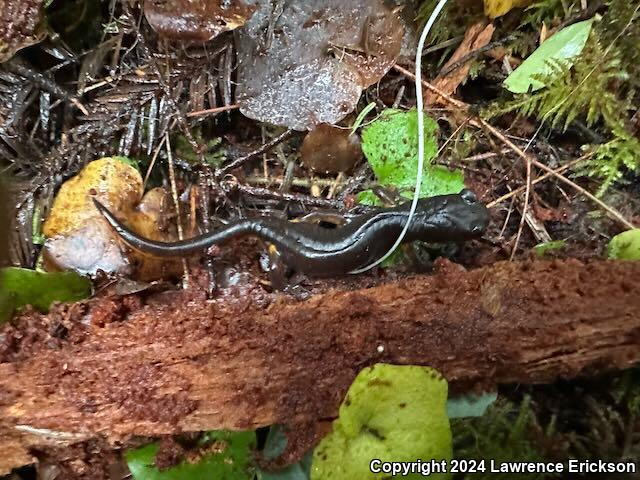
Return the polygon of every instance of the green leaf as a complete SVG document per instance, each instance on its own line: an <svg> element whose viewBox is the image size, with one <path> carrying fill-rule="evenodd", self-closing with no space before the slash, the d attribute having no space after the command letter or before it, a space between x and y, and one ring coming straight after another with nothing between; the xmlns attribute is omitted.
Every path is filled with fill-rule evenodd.
<svg viewBox="0 0 640 480"><path fill-rule="evenodd" d="M640 260L640 229L632 229L624 232L612 238L608 247L608 255L610 259L625 260Z"/></svg>
<svg viewBox="0 0 640 480"><path fill-rule="evenodd" d="M411 198L414 190L418 167L418 159L417 110L407 111L388 109L382 112L379 118L362 131L362 149L381 186L396 187L404 197ZM437 152L437 122L425 115L424 131L425 143L424 168L420 196L425 197L458 192L464 188L463 175L460 170L451 171L444 167L430 165Z"/></svg>
<svg viewBox="0 0 640 480"><path fill-rule="evenodd" d="M137 449L126 452L125 457L130 471L135 480L205 480L214 479L237 480L251 480L254 474L250 470L248 465L251 451L255 444L255 432L232 432L218 431L205 434L205 440L201 448L206 453L196 464L185 461L174 467L160 471L154 466L155 458L159 448L157 443L147 445Z"/></svg>
<svg viewBox="0 0 640 480"><path fill-rule="evenodd" d="M80 300L88 297L91 293L91 282L86 278L72 272L50 273L37 272L33 270L14 267L9 267L0 270L0 323L9 319L14 310L27 305L31 305L42 312L46 312L53 301L68 302Z"/></svg>
<svg viewBox="0 0 640 480"><path fill-rule="evenodd" d="M560 62L569 65L573 65L573 59L581 53L590 34L594 20L590 19L569 26L556 33L546 40L517 68L508 76L504 83L505 88L514 93L527 93L531 87L532 92L546 86L539 80L540 76L550 75L554 73L553 65Z"/></svg>
<svg viewBox="0 0 640 480"><path fill-rule="evenodd" d="M449 420L446 413L447 383L435 370L427 367L378 364L361 371L352 384L339 410L339 417L333 424L333 431L322 440L314 452L311 474L311 480L363 480L389 478L387 473L372 474L369 469L371 460L375 458L384 461L414 461L419 458L424 461L450 459L452 455L452 444ZM413 479L424 478L418 473L403 477ZM428 478L448 478L441 474L433 474Z"/></svg>
<svg viewBox="0 0 640 480"><path fill-rule="evenodd" d="M497 393L495 392L479 395L471 394L459 396L451 399L447 402L447 414L450 419L456 418L479 417L485 414L488 407L494 403L497 399Z"/></svg>
<svg viewBox="0 0 640 480"><path fill-rule="evenodd" d="M541 243L534 246L533 249L534 253L538 256L544 256L550 252L562 249L566 246L566 241L562 240L553 241Z"/></svg>

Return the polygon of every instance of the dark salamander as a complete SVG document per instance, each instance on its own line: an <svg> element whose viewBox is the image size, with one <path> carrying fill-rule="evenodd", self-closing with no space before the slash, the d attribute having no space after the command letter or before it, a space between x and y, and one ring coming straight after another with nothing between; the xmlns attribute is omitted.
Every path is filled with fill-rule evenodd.
<svg viewBox="0 0 640 480"><path fill-rule="evenodd" d="M240 236L254 235L271 244L270 253L276 253L285 266L297 272L312 276L332 276L343 275L368 265L384 255L397 239L408 218L410 202L391 208L382 208L352 217L346 224L330 229L313 223L293 222L282 219L265 217L237 220L218 230L185 240L169 243L153 241L139 236L123 225L98 201L94 200L96 206L123 240L132 247L155 256L186 256L226 242ZM404 241L420 240L433 243L459 242L479 237L485 232L489 222L489 213L470 190L464 190L458 194L437 196L419 200L416 210Z"/></svg>

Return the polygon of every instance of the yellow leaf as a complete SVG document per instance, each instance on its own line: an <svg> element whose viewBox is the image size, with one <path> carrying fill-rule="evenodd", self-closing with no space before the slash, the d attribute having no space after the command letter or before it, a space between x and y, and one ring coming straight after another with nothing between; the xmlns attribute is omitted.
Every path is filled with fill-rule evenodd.
<svg viewBox="0 0 640 480"><path fill-rule="evenodd" d="M51 212L43 227L43 234L48 237L67 233L83 225L86 221L99 215L90 198L94 197L116 213L128 209L140 201L143 191L143 183L140 173L133 167L116 158L108 157L91 162L76 175L63 184L54 200Z"/></svg>
<svg viewBox="0 0 640 480"><path fill-rule="evenodd" d="M504 15L514 8L523 7L529 5L533 0L484 0L485 14L490 18L496 18Z"/></svg>
<svg viewBox="0 0 640 480"><path fill-rule="evenodd" d="M176 239L169 231L159 229L158 224L162 217L163 206L171 203L165 202L166 192L161 189L153 189L143 197L143 183L140 173L130 165L117 158L107 157L89 163L80 173L63 184L54 200L51 211L43 227L43 233L47 237L43 250L44 267L48 270L73 270L81 274L94 275L99 271L130 276L142 280L152 280L175 271L181 262L155 258L133 251L117 240L116 235L94 206L92 197L96 198L133 229L144 236L155 240L170 241Z"/></svg>

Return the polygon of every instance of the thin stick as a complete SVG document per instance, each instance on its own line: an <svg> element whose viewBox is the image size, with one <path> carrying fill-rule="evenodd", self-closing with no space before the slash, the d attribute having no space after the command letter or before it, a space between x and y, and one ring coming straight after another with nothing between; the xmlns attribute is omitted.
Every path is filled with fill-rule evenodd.
<svg viewBox="0 0 640 480"><path fill-rule="evenodd" d="M272 149L274 147L290 138L294 135L295 131L291 129L289 129L282 134L263 145L254 151L233 161L224 167L216 171L215 176L219 178L229 172L239 167L248 161L261 155Z"/></svg>
<svg viewBox="0 0 640 480"><path fill-rule="evenodd" d="M519 194L526 189L526 184L512 191L487 204L487 208L492 208L501 203ZM585 160L593 155L593 153L590 153L579 158L575 159L560 167L553 171L557 174L560 174L576 165L578 163ZM552 176L552 173L546 173L532 181L532 185L535 185L547 179Z"/></svg>
<svg viewBox="0 0 640 480"><path fill-rule="evenodd" d="M454 130L444 143L439 149L437 153L435 158L439 157L446 147L451 141L464 127L469 121L471 117L466 117L462 123Z"/></svg>
<svg viewBox="0 0 640 480"><path fill-rule="evenodd" d="M165 142L167 150L167 154L169 167L169 175L172 195L174 202L176 211L178 239L183 241L184 237L182 226L182 219L177 187L173 159L168 131L165 135ZM189 273L186 259L182 259L184 274L183 288L187 288L189 284Z"/></svg>
<svg viewBox="0 0 640 480"><path fill-rule="evenodd" d="M497 156L502 155L511 151L507 149L504 149L499 152L487 152L480 154L478 154L461 159L460 162L472 162L484 160L497 157Z"/></svg>
<svg viewBox="0 0 640 480"><path fill-rule="evenodd" d="M234 110L240 108L240 104L233 104L231 105L223 106L214 108L196 111L189 112L185 115L190 118L193 117L200 117L204 116L213 115L227 111Z"/></svg>
<svg viewBox="0 0 640 480"><path fill-rule="evenodd" d="M275 177L253 176L248 176L245 180L246 183L250 185L254 184L265 185L273 184L276 185L282 185L285 181L285 177ZM313 182L321 187L326 187L331 188L336 183L337 179L328 179L318 178L313 180ZM303 187L310 188L312 183L309 179L299 178L295 178L291 180L291 185L298 187ZM336 185L338 187L344 184L345 184L343 175L342 180Z"/></svg>
<svg viewBox="0 0 640 480"><path fill-rule="evenodd" d="M525 160L526 162L526 185L525 194L523 208L517 234L515 240L513 248L511 253L510 260L514 260L520 240L523 230L526 219L529 203L531 188L531 176L532 170L531 163L531 159L528 155Z"/></svg>
<svg viewBox="0 0 640 480"><path fill-rule="evenodd" d="M619 212L606 204L589 192L572 181L554 171L554 170L534 159L530 159L532 164L555 177L562 182L570 186L575 190L587 197L601 208L612 218L628 229L637 228ZM483 127L520 157L524 160L528 162L528 157L526 153L507 138L494 127L484 120L476 117L471 123L477 126ZM469 105L453 98L441 91L425 80L421 79L423 86L449 103L463 110L468 111ZM415 75L411 72L398 65L394 65L394 69L411 79L415 79Z"/></svg>
<svg viewBox="0 0 640 480"><path fill-rule="evenodd" d="M152 170L157 160L159 153L165 142L167 137L163 137L159 145L157 146L150 163L144 178L143 185L144 189L145 188Z"/></svg>
<svg viewBox="0 0 640 480"><path fill-rule="evenodd" d="M562 182L568 185L591 200L599 206L614 219L629 229L637 228L619 212L605 203L583 188L564 176L556 173L553 169L535 159L531 159L532 164L555 177ZM496 129L482 119L477 120L503 143L508 146L517 154L526 161L528 157L523 151Z"/></svg>

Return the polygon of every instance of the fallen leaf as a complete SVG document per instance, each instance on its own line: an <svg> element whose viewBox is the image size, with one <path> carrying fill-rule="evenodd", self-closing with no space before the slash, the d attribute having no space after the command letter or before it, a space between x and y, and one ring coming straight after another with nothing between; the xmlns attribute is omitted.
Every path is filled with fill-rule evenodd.
<svg viewBox="0 0 640 480"><path fill-rule="evenodd" d="M70 302L87 298L91 293L91 281L72 272L56 273L47 273L16 267L0 268L0 324L10 318L14 310L30 304L36 309L42 312L47 312L52 302Z"/></svg>
<svg viewBox="0 0 640 480"><path fill-rule="evenodd" d="M462 42L447 63L444 65L443 70L447 70L450 66L455 64L468 54L485 46L491 41L495 28L492 23L487 25L485 21L480 21L469 27ZM466 79L470 71L472 60L470 60L465 63L443 77L438 76L434 81L434 86L449 95L453 94L457 89ZM429 96L429 103L437 103L442 102L441 96Z"/></svg>
<svg viewBox="0 0 640 480"><path fill-rule="evenodd" d="M371 458L387 461L446 460L452 457L451 432L446 410L447 394L447 382L438 372L428 367L377 364L361 371L353 382L339 410L339 417L333 424L333 431L323 439L315 450L311 470L311 480L340 480L385 478L370 471ZM448 478L448 474L435 472L428 478L439 479Z"/></svg>
<svg viewBox="0 0 640 480"><path fill-rule="evenodd" d="M125 456L129 469L134 480L197 480L208 479L247 480L253 477L250 465L251 451L256 441L254 432L220 432L209 432L204 435L209 443L201 446L201 452L199 456L193 459L187 459L178 465L167 469L159 470L155 465L155 461L159 448L157 443L147 445L137 449L126 451Z"/></svg>
<svg viewBox="0 0 640 480"><path fill-rule="evenodd" d="M457 396L448 400L447 403L447 414L449 419L458 418L478 417L483 416L489 406L491 406L497 399L497 392L480 394L472 393Z"/></svg>
<svg viewBox="0 0 640 480"><path fill-rule="evenodd" d="M116 235L94 206L91 197L95 197L128 225L143 236L156 240L169 241L176 239L172 233L160 228L163 206L168 204L164 190L160 189L151 190L142 199L143 185L141 175L135 168L119 158L107 157L89 163L80 173L63 184L54 201L50 214L42 228L46 239L42 254L45 268L52 271L72 270L85 275L94 275L99 271L130 276L142 280L162 278L177 271L179 262L175 260L159 259L130 249L117 239Z"/></svg>
<svg viewBox="0 0 640 480"><path fill-rule="evenodd" d="M640 260L640 229L633 229L621 233L612 238L608 247L608 257L612 259L623 260Z"/></svg>
<svg viewBox="0 0 640 480"><path fill-rule="evenodd" d="M316 172L328 174L349 171L363 158L363 154L359 137L355 134L351 134L349 130L326 124L320 124L306 135L300 150L302 164Z"/></svg>
<svg viewBox="0 0 640 480"><path fill-rule="evenodd" d="M523 7L531 4L533 0L484 0L485 14L490 18L496 18L504 15L514 8Z"/></svg>
<svg viewBox="0 0 640 480"><path fill-rule="evenodd" d="M363 89L379 80L393 65L400 51L404 30L396 13L387 8L382 0L313 0L302 2L287 2L271 29L267 28L272 13L272 1L259 0L257 11L243 28L237 30L238 65L238 82L237 97L243 114L253 119L299 130L308 130L321 123L335 124L354 109Z"/></svg>
<svg viewBox="0 0 640 480"><path fill-rule="evenodd" d="M163 36L180 40L205 42L214 38L222 32L233 30L245 24L255 10L255 7L250 6L239 0L214 1L206 0L144 0L144 14L151 27Z"/></svg>
<svg viewBox="0 0 640 480"><path fill-rule="evenodd" d="M593 19L591 19L570 25L551 36L537 49L515 70L510 74L504 82L505 88L513 93L525 93L538 90L546 86L539 78L554 72L553 63L562 62L570 66L573 65L573 61L583 50L592 28Z"/></svg>
<svg viewBox="0 0 640 480"><path fill-rule="evenodd" d="M563 240L556 240L558 241L553 241L541 243L538 244L533 247L533 251L537 256L542 257L548 254L564 248L568 244Z"/></svg>

